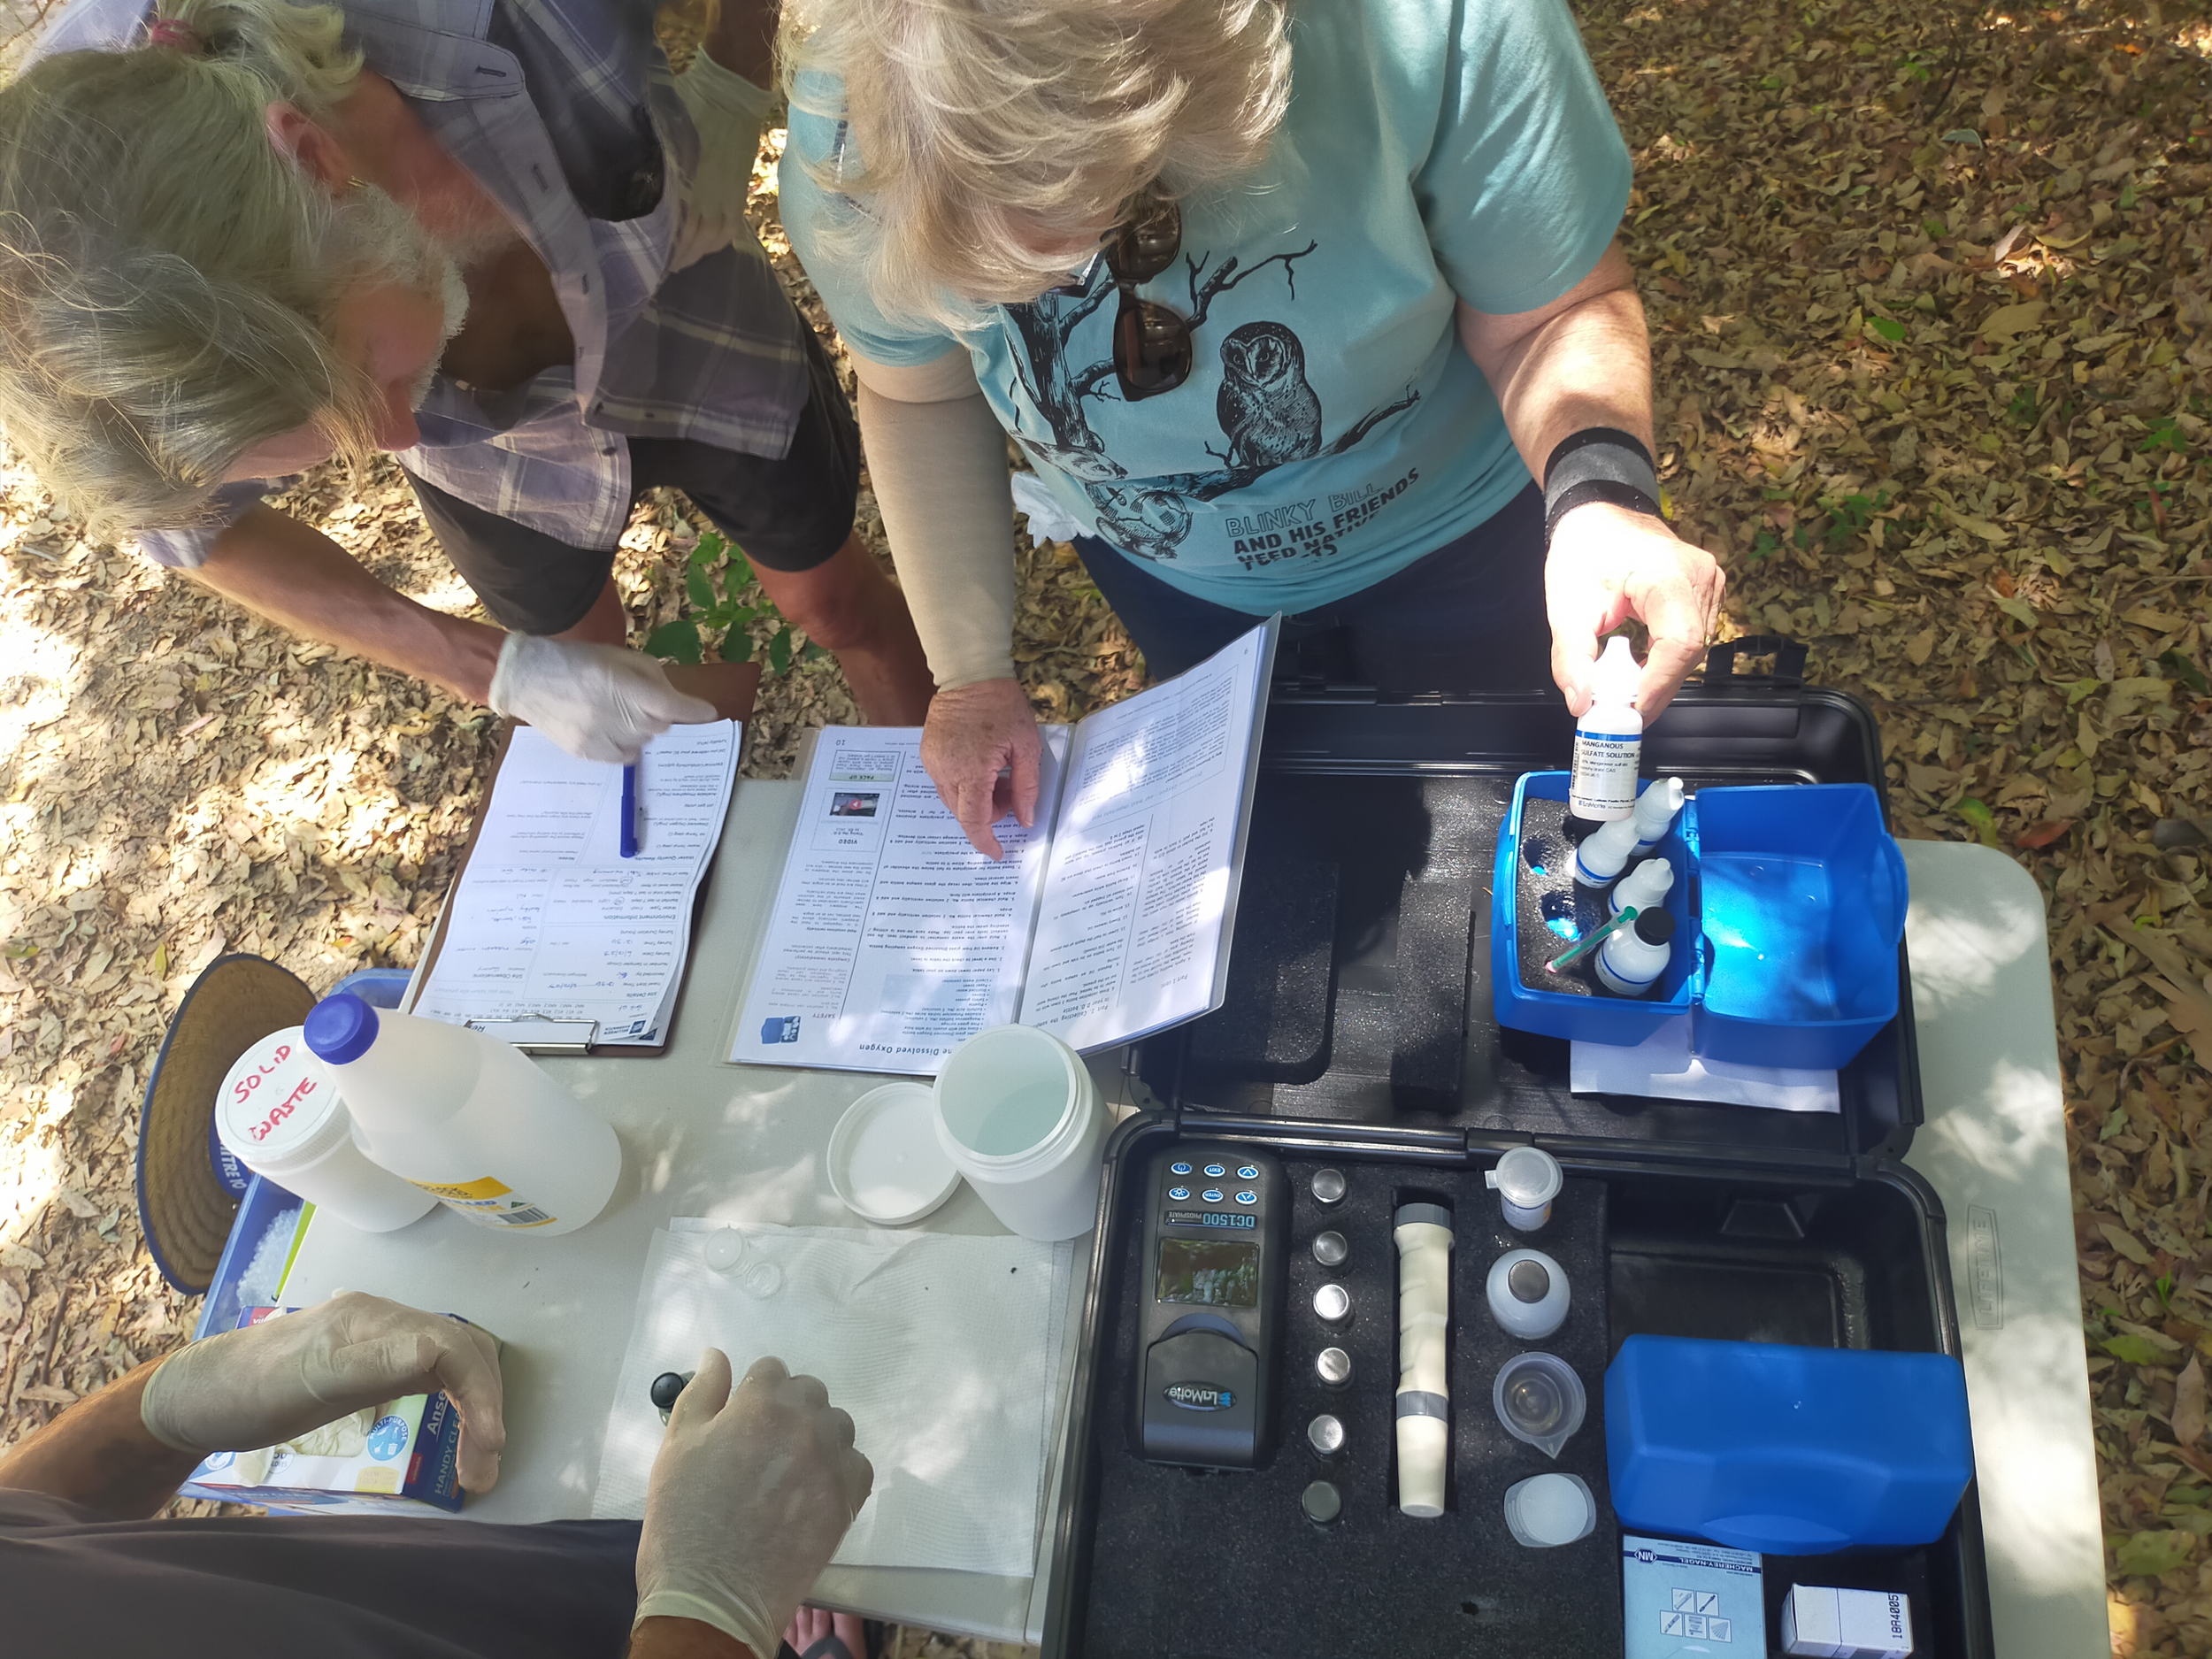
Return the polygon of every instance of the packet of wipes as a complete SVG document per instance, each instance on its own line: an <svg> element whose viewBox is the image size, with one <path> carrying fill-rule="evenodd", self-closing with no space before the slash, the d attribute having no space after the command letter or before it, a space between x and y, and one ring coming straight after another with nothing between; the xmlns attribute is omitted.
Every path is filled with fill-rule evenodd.
<svg viewBox="0 0 2212 1659"><path fill-rule="evenodd" d="M453 1512L465 1502L456 1472L461 1420L446 1394L410 1394L344 1417L280 1445L237 1452L217 1452L205 1458L179 1490L181 1496L265 1507L275 1511L338 1513ZM241 1313L240 1329L293 1310L257 1306Z"/></svg>

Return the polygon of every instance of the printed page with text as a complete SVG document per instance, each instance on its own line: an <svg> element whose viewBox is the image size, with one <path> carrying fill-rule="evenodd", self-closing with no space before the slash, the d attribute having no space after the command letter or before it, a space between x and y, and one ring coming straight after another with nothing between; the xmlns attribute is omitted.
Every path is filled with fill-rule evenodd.
<svg viewBox="0 0 2212 1659"><path fill-rule="evenodd" d="M933 1075L950 1051L976 1031L1015 1019L1068 740L1066 726L1046 726L1037 824L1026 832L1009 815L995 827L1007 856L997 863L975 851L941 801L921 759L918 728L827 728L819 733L807 775L798 825L729 1057L733 1062Z"/></svg>

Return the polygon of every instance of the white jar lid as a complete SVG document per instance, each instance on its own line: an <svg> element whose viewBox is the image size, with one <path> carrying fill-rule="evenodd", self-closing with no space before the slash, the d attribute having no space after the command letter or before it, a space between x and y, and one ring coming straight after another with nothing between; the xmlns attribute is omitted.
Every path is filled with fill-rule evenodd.
<svg viewBox="0 0 2212 1659"><path fill-rule="evenodd" d="M1489 1175L1486 1184L1497 1190L1505 1200L1519 1208L1533 1209L1549 1202L1557 1196L1563 1184L1563 1171L1556 1159L1539 1148L1519 1147L1505 1152Z"/></svg>
<svg viewBox="0 0 2212 1659"><path fill-rule="evenodd" d="M864 1094L841 1116L830 1138L826 1161L833 1191L854 1214L883 1225L898 1226L918 1222L945 1203L961 1179L936 1133L934 1096L928 1084L902 1082L884 1085Z"/></svg>
<svg viewBox="0 0 2212 1659"><path fill-rule="evenodd" d="M249 1048L229 1069L217 1099L217 1133L224 1146L250 1168L265 1173L319 1156L349 1133L349 1122L334 1084L304 1042L302 1027L296 1025L275 1031Z"/></svg>

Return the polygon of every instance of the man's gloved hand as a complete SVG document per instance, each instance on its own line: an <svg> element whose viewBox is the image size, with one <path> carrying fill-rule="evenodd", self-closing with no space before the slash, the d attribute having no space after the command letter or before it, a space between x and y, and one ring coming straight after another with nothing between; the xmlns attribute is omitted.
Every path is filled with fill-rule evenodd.
<svg viewBox="0 0 2212 1659"><path fill-rule="evenodd" d="M164 1361L147 1381L140 1402L142 1424L157 1440L178 1451L196 1454L256 1449L291 1440L354 1411L411 1394L442 1390L450 1396L464 1422L458 1460L461 1486L479 1494L495 1485L504 1439L502 1386L495 1344L489 1334L465 1323L359 1293L346 1293L306 1309L189 1344Z"/></svg>
<svg viewBox="0 0 2212 1659"><path fill-rule="evenodd" d="M651 1473L637 1563L637 1620L668 1617L699 1620L723 1631L763 1656L777 1653L782 1633L872 1488L873 1468L853 1447L853 1421L829 1403L824 1384L810 1376L792 1377L776 1358L758 1360L733 1393L728 1356L710 1347L675 1405Z"/></svg>
<svg viewBox="0 0 2212 1659"><path fill-rule="evenodd" d="M504 639L490 685L488 701L495 711L536 726L571 755L594 761L630 764L638 759L645 741L677 724L708 722L717 717L712 704L675 690L657 660L630 649L509 633Z"/></svg>

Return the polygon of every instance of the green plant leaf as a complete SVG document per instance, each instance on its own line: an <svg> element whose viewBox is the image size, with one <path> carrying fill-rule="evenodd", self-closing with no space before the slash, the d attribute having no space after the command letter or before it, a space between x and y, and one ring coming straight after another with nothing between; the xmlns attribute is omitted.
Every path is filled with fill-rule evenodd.
<svg viewBox="0 0 2212 1659"><path fill-rule="evenodd" d="M793 632L787 626L780 629L771 641L769 647L769 662L772 672L778 674L785 673L790 666L793 650Z"/></svg>
<svg viewBox="0 0 2212 1659"><path fill-rule="evenodd" d="M723 641L719 653L724 661L740 664L752 661L755 645L749 635L733 629Z"/></svg>
<svg viewBox="0 0 2212 1659"><path fill-rule="evenodd" d="M726 540L717 533L710 531L702 534L690 557L690 562L696 566L711 566L729 548Z"/></svg>
<svg viewBox="0 0 2212 1659"><path fill-rule="evenodd" d="M2137 1532L2122 1540L2116 1548L2115 1560L2119 1570L2123 1574L2156 1577L2186 1564L2193 1554L2194 1536L2185 1530Z"/></svg>
<svg viewBox="0 0 2212 1659"><path fill-rule="evenodd" d="M746 629L759 613L758 607L733 603L728 607L726 612L719 619L722 625L736 629Z"/></svg>
<svg viewBox="0 0 2212 1659"><path fill-rule="evenodd" d="M801 655L803 661L811 662L819 660L828 656L827 650L818 643L809 641Z"/></svg>
<svg viewBox="0 0 2212 1659"><path fill-rule="evenodd" d="M1905 339L1907 332L1905 325L1893 319L1878 316L1870 316L1865 320L1866 326L1886 340L1893 343L1901 342Z"/></svg>
<svg viewBox="0 0 2212 1659"><path fill-rule="evenodd" d="M2200 695L2212 695L2212 681L2194 662L2185 657L2177 649L2170 649L2161 655L2159 661Z"/></svg>
<svg viewBox="0 0 2212 1659"><path fill-rule="evenodd" d="M2101 1347L2114 1357L2131 1364L2148 1365L2158 1363L2162 1357L2159 1350L2145 1338L2131 1333L2123 1333L2102 1340Z"/></svg>
<svg viewBox="0 0 2212 1659"><path fill-rule="evenodd" d="M704 568L694 563L687 571L686 580L687 595L693 607L700 611L711 611L718 603L718 598Z"/></svg>
<svg viewBox="0 0 2212 1659"><path fill-rule="evenodd" d="M726 589L735 594L752 583L756 579L749 560L741 549L734 544L728 544L729 560L725 578Z"/></svg>
<svg viewBox="0 0 2212 1659"><path fill-rule="evenodd" d="M703 660L703 647L696 625L689 618L680 618L657 626L648 637L644 647L649 655L692 665L699 664Z"/></svg>

